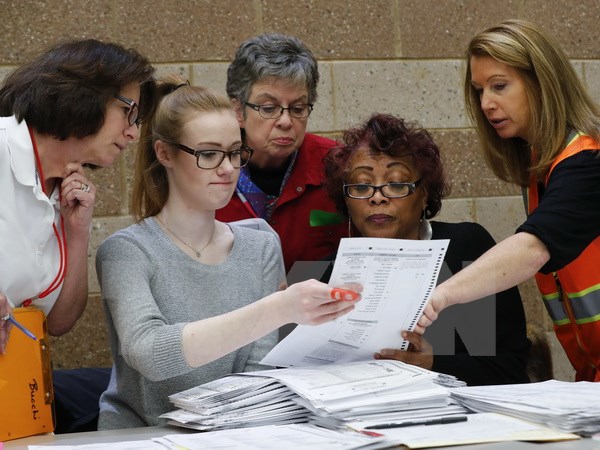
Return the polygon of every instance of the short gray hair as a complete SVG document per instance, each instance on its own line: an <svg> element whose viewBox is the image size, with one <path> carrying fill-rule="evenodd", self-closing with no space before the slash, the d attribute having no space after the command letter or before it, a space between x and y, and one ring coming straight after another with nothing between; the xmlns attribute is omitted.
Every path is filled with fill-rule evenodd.
<svg viewBox="0 0 600 450"><path fill-rule="evenodd" d="M248 100L252 86L258 81L272 77L286 80L295 84L307 86L308 94L308 102L312 104L317 100L317 86L319 79L318 64L311 51L296 37L275 33L268 33L251 38L240 45L237 50L233 61L228 68L226 89L229 97L244 103Z"/></svg>

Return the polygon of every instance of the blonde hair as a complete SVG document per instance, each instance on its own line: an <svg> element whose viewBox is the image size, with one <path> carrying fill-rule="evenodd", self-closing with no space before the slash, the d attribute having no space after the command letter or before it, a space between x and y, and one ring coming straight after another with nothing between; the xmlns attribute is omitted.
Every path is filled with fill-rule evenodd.
<svg viewBox="0 0 600 450"><path fill-rule="evenodd" d="M552 162L565 146L569 132L573 130L589 135L596 139L600 138L600 109L591 98L575 72L566 55L554 39L534 24L520 20L507 20L476 35L469 44L467 52L467 68L464 87L467 112L479 135L488 165L500 179L518 184L523 187L528 185L531 172L540 178L546 175ZM487 120L481 108L479 95L471 83L470 61L472 57L488 56L517 70L523 80L531 114L530 143L518 138L502 139ZM531 162L531 147L536 150L536 161Z"/></svg>
<svg viewBox="0 0 600 450"><path fill-rule="evenodd" d="M231 110L231 103L228 98L204 87L192 86L184 79L176 75L169 75L159 79L157 85L157 99L158 103L154 115L142 123L141 134L136 156L134 174L134 182L131 207L131 211L136 221L158 214L165 204L169 194L167 174L165 168L157 159L154 148L154 143L158 140L165 142L179 142L183 128L188 119L190 114L197 112L209 112L223 110Z"/></svg>

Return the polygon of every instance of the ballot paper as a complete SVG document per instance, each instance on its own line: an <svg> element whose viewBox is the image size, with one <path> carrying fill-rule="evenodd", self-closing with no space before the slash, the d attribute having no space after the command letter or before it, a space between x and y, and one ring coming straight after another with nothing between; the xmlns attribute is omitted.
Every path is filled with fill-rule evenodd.
<svg viewBox="0 0 600 450"><path fill-rule="evenodd" d="M404 445L410 448L426 448L446 446L509 441L554 441L580 439L577 435L556 431L538 424L499 414L489 413L470 414L467 421L435 425L426 425L381 429L377 429L377 433L382 434L385 438L383 442L389 445ZM376 445L368 448L382 448Z"/></svg>
<svg viewBox="0 0 600 450"><path fill-rule="evenodd" d="M398 413L411 411L413 419L419 417L434 417L465 413L466 409L452 403L449 389L439 385L440 379L446 379L435 372L394 360L374 360L303 368L290 368L241 373L233 375L169 396L170 401L180 409L160 415L170 424L200 430L214 430L277 424L310 422L333 429L344 429L347 421L369 420L371 424L386 423Z"/></svg>
<svg viewBox="0 0 600 450"><path fill-rule="evenodd" d="M276 426L274 425L260 427L183 435L168 435L154 440L163 443L166 448L181 449L209 449L278 450L286 448L293 448L297 450L312 450L316 449L341 450L357 449L363 446L383 441L384 437L377 437L351 432L345 433L325 429L306 424Z"/></svg>
<svg viewBox="0 0 600 450"><path fill-rule="evenodd" d="M487 386L467 387L452 389L452 396L469 409L478 412L498 412L542 424L561 431L588 436L600 432L600 406L598 402L600 398L600 383L588 382L569 382L553 380L549 380L544 382L496 386Z"/></svg>
<svg viewBox="0 0 600 450"><path fill-rule="evenodd" d="M53 445L30 445L29 450L46 450L50 449L71 450L171 450L201 449L240 450L278 450L292 447L296 450L312 450L325 448L329 450L345 450L358 449L364 446L383 441L383 437L371 436L354 432L342 432L324 429L305 424L279 426L270 425L248 429L237 429L189 434L173 434L136 441L128 441L75 445L61 445L57 447Z"/></svg>
<svg viewBox="0 0 600 450"><path fill-rule="evenodd" d="M449 240L431 240L425 241L376 238L345 238L341 240L329 285L337 287L346 287L357 283L363 286L362 297L352 312L333 321L317 326L298 326L262 360L260 364L283 367L300 367L368 360L373 358L373 354L384 348L407 349L409 343L400 336L402 330L413 330L436 284Z"/></svg>

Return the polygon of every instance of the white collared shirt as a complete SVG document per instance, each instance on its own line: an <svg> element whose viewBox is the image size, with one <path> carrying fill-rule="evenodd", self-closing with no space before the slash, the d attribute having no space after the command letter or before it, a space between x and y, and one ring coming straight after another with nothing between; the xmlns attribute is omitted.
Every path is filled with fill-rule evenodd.
<svg viewBox="0 0 600 450"><path fill-rule="evenodd" d="M0 292L4 293L15 306L21 306L24 300L35 297L48 288L57 275L60 262L59 244L52 225L55 223L60 234L59 186L55 187L49 199L42 190L43 180L37 180L35 158L32 143L25 120L18 124L15 117L0 117L0 189L3 199L0 203ZM62 285L44 298L34 300L33 304L48 314L59 295Z"/></svg>

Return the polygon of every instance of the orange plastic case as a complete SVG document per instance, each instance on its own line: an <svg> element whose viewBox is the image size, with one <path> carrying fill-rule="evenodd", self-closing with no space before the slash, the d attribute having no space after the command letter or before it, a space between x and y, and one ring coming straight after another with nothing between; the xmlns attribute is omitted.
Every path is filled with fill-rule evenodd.
<svg viewBox="0 0 600 450"><path fill-rule="evenodd" d="M52 378L51 363L45 314L37 308L31 306L13 309L14 319L34 334L39 339L35 341L13 326L11 330L5 355L0 355L0 442L54 431L55 425L53 402Z"/></svg>

